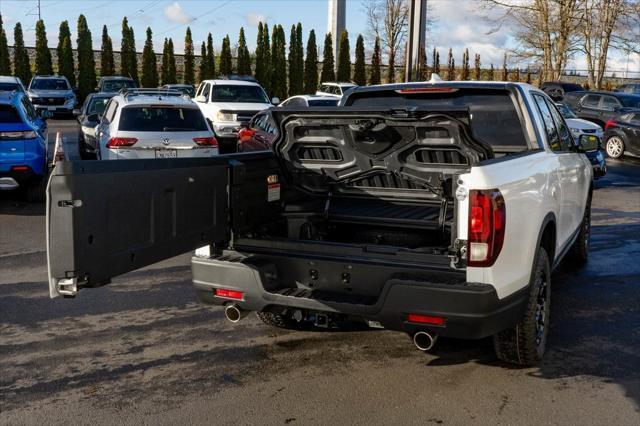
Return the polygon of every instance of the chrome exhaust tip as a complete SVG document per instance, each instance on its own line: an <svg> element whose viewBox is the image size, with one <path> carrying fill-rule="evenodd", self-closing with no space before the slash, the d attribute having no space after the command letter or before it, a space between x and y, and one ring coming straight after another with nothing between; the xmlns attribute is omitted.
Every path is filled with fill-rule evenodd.
<svg viewBox="0 0 640 426"><path fill-rule="evenodd" d="M414 334L413 339L415 345L419 350L423 351L427 351L431 350L434 346L437 340L438 336L424 331L420 331Z"/></svg>
<svg viewBox="0 0 640 426"><path fill-rule="evenodd" d="M224 312L227 320L233 323L236 323L246 316L248 313L248 311L245 311L236 305L235 304L231 304L226 307Z"/></svg>

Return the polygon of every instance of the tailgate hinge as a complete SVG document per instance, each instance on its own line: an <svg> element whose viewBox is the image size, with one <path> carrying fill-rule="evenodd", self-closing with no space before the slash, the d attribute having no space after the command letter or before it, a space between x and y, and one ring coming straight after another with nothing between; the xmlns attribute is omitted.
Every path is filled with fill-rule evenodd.
<svg viewBox="0 0 640 426"><path fill-rule="evenodd" d="M74 277L75 278L66 278L58 280L56 285L56 289L58 293L64 296L69 296L74 297L77 293L77 284L78 280Z"/></svg>

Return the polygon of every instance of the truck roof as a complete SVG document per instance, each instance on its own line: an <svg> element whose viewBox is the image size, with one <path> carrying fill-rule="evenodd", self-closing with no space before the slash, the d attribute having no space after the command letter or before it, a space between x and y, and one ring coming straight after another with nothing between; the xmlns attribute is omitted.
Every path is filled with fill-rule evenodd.
<svg viewBox="0 0 640 426"><path fill-rule="evenodd" d="M229 85L250 86L255 86L262 87L258 83L250 81L233 79L212 79L208 80L202 80L201 84L209 83L215 85Z"/></svg>

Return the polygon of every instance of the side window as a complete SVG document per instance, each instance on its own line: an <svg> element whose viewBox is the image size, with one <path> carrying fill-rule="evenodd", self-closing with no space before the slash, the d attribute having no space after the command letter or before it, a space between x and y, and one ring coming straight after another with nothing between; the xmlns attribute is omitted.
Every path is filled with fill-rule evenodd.
<svg viewBox="0 0 640 426"><path fill-rule="evenodd" d="M570 151L574 145L573 137L567 125L562 116L558 110L557 107L547 100L546 101L549 109L554 119L559 135L560 139L560 143L563 151Z"/></svg>
<svg viewBox="0 0 640 426"><path fill-rule="evenodd" d="M608 111L612 111L621 106L620 103L615 97L611 96L604 96L602 102L602 106L600 107L604 110Z"/></svg>
<svg viewBox="0 0 640 426"><path fill-rule="evenodd" d="M636 113L631 117L630 122L635 125L640 125L640 113Z"/></svg>
<svg viewBox="0 0 640 426"><path fill-rule="evenodd" d="M27 99L23 97L21 100L21 103L26 115L29 120L33 121L37 118L37 114L36 112L30 103Z"/></svg>
<svg viewBox="0 0 640 426"><path fill-rule="evenodd" d="M105 110L105 113L103 114L103 118L107 120L105 121L110 124L113 119L117 108L117 102L112 100L108 105Z"/></svg>
<svg viewBox="0 0 640 426"><path fill-rule="evenodd" d="M201 95L205 97L206 102L209 102L211 89L211 85L208 83L206 83L202 89L201 94Z"/></svg>
<svg viewBox="0 0 640 426"><path fill-rule="evenodd" d="M266 116L263 114L262 114L255 118L255 121L252 127L259 130L264 130L264 121Z"/></svg>
<svg viewBox="0 0 640 426"><path fill-rule="evenodd" d="M329 88L330 89L327 85L321 85L320 87L320 91L323 92L329 92Z"/></svg>
<svg viewBox="0 0 640 426"><path fill-rule="evenodd" d="M267 132L273 135L277 134L276 133L276 126L271 116L267 115Z"/></svg>
<svg viewBox="0 0 640 426"><path fill-rule="evenodd" d="M558 135L557 129L554 122L553 117L545 100L542 96L537 95L533 95L539 112L540 112L541 116L545 129L546 136L549 147L554 151L562 151L562 147L560 143L560 139Z"/></svg>
<svg viewBox="0 0 640 426"><path fill-rule="evenodd" d="M584 107L596 109L598 108L601 96L597 95L587 95L586 97L582 99L581 104Z"/></svg>

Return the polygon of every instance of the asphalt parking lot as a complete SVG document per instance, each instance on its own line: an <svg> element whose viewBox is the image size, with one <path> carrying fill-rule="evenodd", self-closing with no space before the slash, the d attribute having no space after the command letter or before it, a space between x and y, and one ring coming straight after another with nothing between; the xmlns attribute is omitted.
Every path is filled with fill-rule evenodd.
<svg viewBox="0 0 640 426"><path fill-rule="evenodd" d="M189 253L120 277L109 286L80 292L76 299L52 300L47 296L44 205L27 204L16 194L0 193L0 424L117 424L128 423L169 424L197 423L220 424L515 424L640 424L640 173L640 162L633 160L608 162L609 175L597 182L593 200L592 253L587 267L577 272L563 265L553 274L552 327L546 358L539 368L514 368L495 361L491 340L471 341L441 340L433 353L419 353L406 335L389 331L295 332L269 328L252 315L234 326L223 319L223 310L199 305L191 288ZM51 139L58 129L64 134L66 155L76 159L75 121L50 120Z"/></svg>

